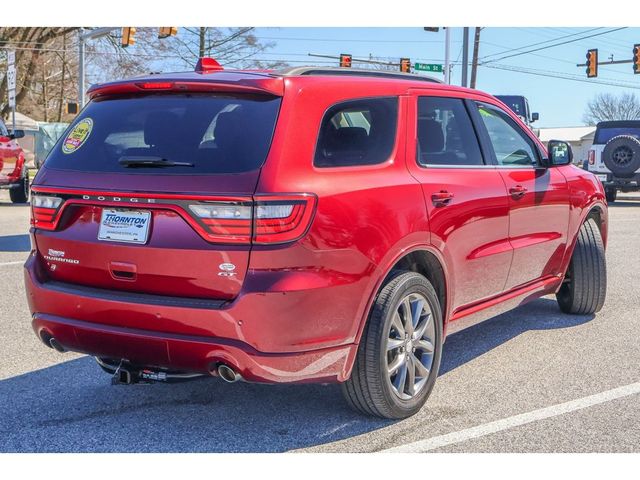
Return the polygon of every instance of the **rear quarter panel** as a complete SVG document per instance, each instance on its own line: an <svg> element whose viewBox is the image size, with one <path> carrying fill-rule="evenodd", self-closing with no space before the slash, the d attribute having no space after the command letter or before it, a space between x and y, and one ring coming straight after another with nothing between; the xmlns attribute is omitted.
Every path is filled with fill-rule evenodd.
<svg viewBox="0 0 640 480"><path fill-rule="evenodd" d="M339 83L324 82L319 78L288 80L272 148L261 174L256 193L297 192L313 193L318 196L317 210L308 234L296 244L281 248L253 247L250 261L250 275L269 287L272 294L296 295L290 290L305 289L304 295L300 296L300 325L278 325L283 330L296 331L291 343L304 342L311 347L332 343L355 342L372 297L392 258L417 245L427 246L430 241L428 223L422 191L418 182L410 176L405 163L405 139L404 126L408 103L399 88L395 91L375 80L361 79ZM328 168L315 168L313 163L318 131L324 113L331 106L342 101L357 98L398 95L399 99L399 115L394 149L387 161L377 165Z"/></svg>

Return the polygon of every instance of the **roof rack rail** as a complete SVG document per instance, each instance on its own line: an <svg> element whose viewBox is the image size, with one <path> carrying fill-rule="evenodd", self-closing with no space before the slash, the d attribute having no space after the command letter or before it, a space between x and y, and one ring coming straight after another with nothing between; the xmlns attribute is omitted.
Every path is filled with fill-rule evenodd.
<svg viewBox="0 0 640 480"><path fill-rule="evenodd" d="M422 81L433 83L444 83L443 81L430 77L408 73L354 68L334 67L301 66L303 67L295 67L274 71L273 74L279 76L299 76L306 75L310 76L321 75L354 76L361 76L385 78Z"/></svg>

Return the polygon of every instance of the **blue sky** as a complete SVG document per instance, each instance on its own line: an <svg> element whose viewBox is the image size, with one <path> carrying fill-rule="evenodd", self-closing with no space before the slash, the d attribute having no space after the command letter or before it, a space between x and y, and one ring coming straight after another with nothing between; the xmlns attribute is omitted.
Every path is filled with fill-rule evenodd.
<svg viewBox="0 0 640 480"><path fill-rule="evenodd" d="M531 53L500 60L479 69L477 88L495 94L524 94L529 100L531 109L540 113L540 120L535 126L542 127L583 125L582 118L586 104L594 95L603 92L619 93L629 91L640 94L640 75L634 76L631 64L600 66L598 79L588 81L584 68L575 65L585 61L586 50L598 47L600 62L613 55L615 60L632 59L633 43L640 43L640 28L628 28L578 41L580 37L606 32L615 28L603 27L597 30L593 26L581 28L525 27L521 28L489 27L481 31L480 57L496 60L519 51L511 51L502 55L493 55L508 50L541 42L549 42L524 49L528 50L571 40L577 41ZM335 64L334 61L309 57L308 53L336 55L350 52L356 59L371 56L398 62L400 57L409 57L412 62L444 63L444 32L432 33L419 28L260 28L254 33L262 40L274 42L276 46L267 53L261 54L260 59L281 59L293 65L317 64L322 65ZM452 28L451 61L461 61L462 27ZM578 81L514 72L496 68L526 68L538 73L568 75L578 78ZM453 71L453 82L460 85L461 67L455 64ZM620 86L600 84L595 81L624 84ZM470 29L470 44L473 40L473 29Z"/></svg>

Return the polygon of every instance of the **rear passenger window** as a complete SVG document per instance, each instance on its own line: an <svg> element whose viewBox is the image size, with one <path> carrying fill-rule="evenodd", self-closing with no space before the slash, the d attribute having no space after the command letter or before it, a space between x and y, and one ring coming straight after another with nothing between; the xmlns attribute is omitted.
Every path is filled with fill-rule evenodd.
<svg viewBox="0 0 640 480"><path fill-rule="evenodd" d="M390 157L395 142L398 110L398 100L395 96L386 98L371 98L345 102L332 106L325 114L321 123L314 161L314 165L320 167L333 167L376 164L384 162Z"/></svg>
<svg viewBox="0 0 640 480"><path fill-rule="evenodd" d="M418 143L417 148L419 165L445 165L452 166L483 165L483 159L474 129L467 111L462 99L438 97L420 97L418 101L418 122L417 129Z"/></svg>

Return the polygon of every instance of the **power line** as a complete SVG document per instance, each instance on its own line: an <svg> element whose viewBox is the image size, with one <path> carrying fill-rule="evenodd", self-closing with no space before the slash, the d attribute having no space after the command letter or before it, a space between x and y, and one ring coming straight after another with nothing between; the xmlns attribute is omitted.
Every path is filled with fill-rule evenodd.
<svg viewBox="0 0 640 480"><path fill-rule="evenodd" d="M370 39L348 39L326 38L311 38L289 37L272 37L258 36L262 40L283 40L306 41L314 41L335 42L348 43L352 42L359 43L416 43L420 44L427 43L444 43L444 40L392 40ZM461 43L461 41L452 41L452 43Z"/></svg>
<svg viewBox="0 0 640 480"><path fill-rule="evenodd" d="M492 64L490 65L484 65L488 68L509 71L516 73L526 74L544 77L561 79L586 83L621 87L633 89L640 89L640 85L636 85L625 82L619 82L612 79L596 78L598 79L588 79L580 76L558 72L530 69L509 65Z"/></svg>
<svg viewBox="0 0 640 480"><path fill-rule="evenodd" d="M504 56L496 59L492 59L487 62L480 63L485 66L488 62L489 63L500 61L505 59L514 57L535 52L542 50L559 46L579 41L585 39L603 35L624 29L629 27L620 27L617 28L594 34L576 39L569 40L562 42L526 51Z"/></svg>
<svg viewBox="0 0 640 480"><path fill-rule="evenodd" d="M482 61L488 58L500 55L514 51L517 51L555 41L575 36L580 35L604 28L605 27L599 27L590 29L575 33L571 33L571 34L553 38L544 41L526 45L514 48L510 48L501 52L498 52L484 56L481 60ZM507 48L506 46L502 48Z"/></svg>

